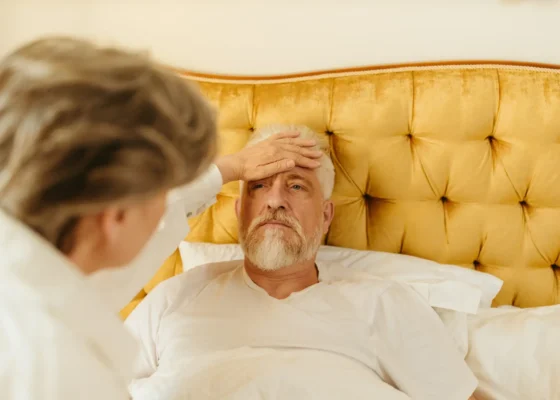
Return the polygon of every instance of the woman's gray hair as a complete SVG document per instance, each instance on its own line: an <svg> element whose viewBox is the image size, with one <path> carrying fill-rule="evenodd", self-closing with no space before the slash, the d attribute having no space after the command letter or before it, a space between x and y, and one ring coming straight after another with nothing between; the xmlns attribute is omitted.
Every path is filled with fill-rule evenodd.
<svg viewBox="0 0 560 400"><path fill-rule="evenodd" d="M197 90L176 74L159 66L144 55L110 48L101 48L87 41L69 38L47 38L25 45L0 61L0 208L25 224L61 250L67 252L75 224L82 216L99 213L108 207L142 200L193 180L212 162L217 149L215 114Z"/></svg>
<svg viewBox="0 0 560 400"><path fill-rule="evenodd" d="M255 131L248 141L247 146L263 141L276 134L284 132L299 132L301 139L314 139L317 143L315 149L324 152L319 160L321 164L316 171L318 179L321 185L323 195L325 200L330 198L333 191L335 175L334 166L329 153L329 144L325 137L321 136L310 128L304 125L279 124L268 125Z"/></svg>

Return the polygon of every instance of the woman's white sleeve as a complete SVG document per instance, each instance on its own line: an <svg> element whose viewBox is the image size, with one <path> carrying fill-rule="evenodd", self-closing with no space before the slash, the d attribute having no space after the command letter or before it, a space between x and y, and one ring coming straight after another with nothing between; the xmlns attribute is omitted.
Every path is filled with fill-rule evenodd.
<svg viewBox="0 0 560 400"><path fill-rule="evenodd" d="M127 266L119 269L101 270L91 277L93 283L107 303L117 311L126 305L155 274L166 258L170 256L187 235L189 231L187 218L197 215L216 202L216 196L222 187L222 177L219 170L214 164L207 171L195 181L185 186L173 190L169 193L167 210L158 229L138 256Z"/></svg>

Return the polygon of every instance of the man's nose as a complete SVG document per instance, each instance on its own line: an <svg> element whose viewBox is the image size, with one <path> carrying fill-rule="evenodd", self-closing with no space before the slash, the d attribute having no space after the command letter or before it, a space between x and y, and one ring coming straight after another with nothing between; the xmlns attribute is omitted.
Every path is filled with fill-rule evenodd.
<svg viewBox="0 0 560 400"><path fill-rule="evenodd" d="M277 180L270 189L267 194L267 205L269 209L275 210L280 208L285 209L287 204L286 201L286 194L281 183Z"/></svg>

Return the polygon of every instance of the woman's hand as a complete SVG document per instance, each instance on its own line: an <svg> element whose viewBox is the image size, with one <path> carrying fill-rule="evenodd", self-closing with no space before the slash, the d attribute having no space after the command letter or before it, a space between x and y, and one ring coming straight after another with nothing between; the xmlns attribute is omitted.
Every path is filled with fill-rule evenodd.
<svg viewBox="0 0 560 400"><path fill-rule="evenodd" d="M297 166L314 169L320 166L319 159L323 153L312 149L316 144L315 140L299 139L299 132L283 132L243 149L236 153L221 157L215 162L221 173L224 184L235 180L252 181L263 179L279 173L287 171Z"/></svg>

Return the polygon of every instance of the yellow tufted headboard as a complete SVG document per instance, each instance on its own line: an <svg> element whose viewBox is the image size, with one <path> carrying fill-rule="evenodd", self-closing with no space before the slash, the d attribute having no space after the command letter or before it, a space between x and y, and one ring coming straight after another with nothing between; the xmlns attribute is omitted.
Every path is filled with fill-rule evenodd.
<svg viewBox="0 0 560 400"><path fill-rule="evenodd" d="M328 137L336 170L334 196L336 214L326 240L329 245L408 254L491 273L503 279L505 283L494 304L527 307L559 303L560 251L560 69L517 65L473 64L364 69L270 78L225 78L191 75L208 99L218 107L222 153L232 153L243 146L254 129L272 123L305 124ZM237 242L237 228L233 206L238 190L237 183L225 185L216 205L191 221L192 231L187 240L220 243ZM122 313L124 317L157 282L182 271L181 261L177 251L164 265L157 276Z"/></svg>

